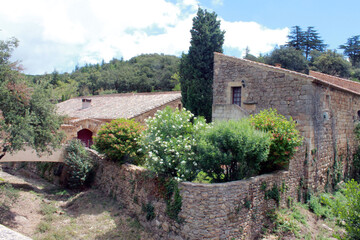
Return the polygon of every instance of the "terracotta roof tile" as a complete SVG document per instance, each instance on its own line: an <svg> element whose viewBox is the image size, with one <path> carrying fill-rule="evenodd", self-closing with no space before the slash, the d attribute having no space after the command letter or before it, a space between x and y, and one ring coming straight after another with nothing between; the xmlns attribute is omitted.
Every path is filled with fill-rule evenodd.
<svg viewBox="0 0 360 240"><path fill-rule="evenodd" d="M133 93L119 94L103 95L83 97L74 98L57 104L57 112L62 115L66 115L71 118L84 119L90 118L95 119L103 119L132 118L141 114L168 103L181 98L181 92L156 92L154 93ZM82 110L82 99L91 99L91 106Z"/></svg>
<svg viewBox="0 0 360 240"><path fill-rule="evenodd" d="M314 77L320 80L324 83L324 82L341 88L345 90L359 94L360 94L360 83L354 81L341 78L318 72L314 71L310 71L309 74L309 75Z"/></svg>

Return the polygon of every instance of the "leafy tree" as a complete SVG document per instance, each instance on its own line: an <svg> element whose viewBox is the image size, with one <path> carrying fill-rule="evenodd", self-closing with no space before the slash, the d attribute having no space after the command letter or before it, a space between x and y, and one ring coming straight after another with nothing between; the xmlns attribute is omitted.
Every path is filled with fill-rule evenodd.
<svg viewBox="0 0 360 240"><path fill-rule="evenodd" d="M292 47L282 46L280 48L276 48L268 55L264 57L265 61L266 64L275 65L276 63L280 63L283 68L300 72L307 72L308 70L308 64L306 59L302 54L301 52Z"/></svg>
<svg viewBox="0 0 360 240"><path fill-rule="evenodd" d="M342 54L339 54L334 51L328 50L328 51L322 54L316 58L315 59L312 64L312 69L331 75L336 76L343 77L347 77L350 75L350 71L351 65L348 61L345 60Z"/></svg>
<svg viewBox="0 0 360 240"><path fill-rule="evenodd" d="M0 157L4 156L6 152L12 152L20 150L26 145L35 149L38 153L45 152L50 152L60 144L63 136L58 131L62 122L62 118L56 115L55 108L50 101L50 91L44 90L44 86L40 85L29 86L24 77L20 72L18 64L10 61L11 53L18 45L18 41L14 38L7 41L0 40L0 133L0 138L3 152Z"/></svg>
<svg viewBox="0 0 360 240"><path fill-rule="evenodd" d="M250 55L250 51L249 47L246 47L244 59L245 59L258 62L259 61L257 57L251 54Z"/></svg>
<svg viewBox="0 0 360 240"><path fill-rule="evenodd" d="M182 97L182 101L185 108L189 110L197 116L204 116L207 121L211 121L213 72L213 52L223 52L222 46L224 41L224 36L225 32L220 29L220 22L217 18L216 12L210 13L203 9L199 8L196 17L193 18L193 26L190 32L192 37L188 54L183 54L181 59L180 68L180 78Z"/></svg>
<svg viewBox="0 0 360 240"><path fill-rule="evenodd" d="M348 38L347 43L343 45L340 45L339 49L344 49L344 55L348 56L350 59L352 66L357 67L359 67L360 65L360 35L356 35L358 36L355 36Z"/></svg>

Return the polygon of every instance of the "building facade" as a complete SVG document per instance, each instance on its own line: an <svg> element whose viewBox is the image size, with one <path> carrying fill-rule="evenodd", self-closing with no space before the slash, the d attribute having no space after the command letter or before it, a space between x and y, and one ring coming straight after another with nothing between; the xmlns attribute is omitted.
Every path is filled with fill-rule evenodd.
<svg viewBox="0 0 360 240"><path fill-rule="evenodd" d="M336 172L341 172L343 178L350 174L352 157L357 145L354 134L354 129L360 117L360 84L355 82L312 71L307 75L276 67L243 59L226 56L215 52L214 59L213 110L213 120L236 119L257 113L264 109L272 108L277 109L279 113L287 117L291 117L297 122L299 131L304 138L304 143L290 163L289 170L290 175L296 179L302 179L310 191L323 190L336 184Z"/></svg>
<svg viewBox="0 0 360 240"><path fill-rule="evenodd" d="M76 138L80 139L87 147L91 146L92 142L92 137L96 135L102 125L116 119L120 118L133 119L139 122L143 123L146 118L154 115L156 111L164 109L167 105L173 108L181 108L181 92L157 92L153 93L128 93L122 94L100 95L95 96L74 98L57 104L57 112L60 114L65 116L65 123L60 127L66 134L66 140L70 140Z"/></svg>

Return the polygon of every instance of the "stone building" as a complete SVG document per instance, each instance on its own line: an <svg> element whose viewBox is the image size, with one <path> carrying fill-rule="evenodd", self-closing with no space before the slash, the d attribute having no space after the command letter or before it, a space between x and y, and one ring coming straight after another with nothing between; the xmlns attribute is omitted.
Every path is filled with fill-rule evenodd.
<svg viewBox="0 0 360 240"><path fill-rule="evenodd" d="M345 178L351 169L350 164L354 150L357 145L353 131L355 126L360 118L360 83L312 71L307 75L273 66L242 59L226 56L215 52L214 61L213 108L213 120L237 119L251 114L255 114L264 109L273 108L277 109L280 114L291 117L297 122L299 130L304 138L304 145L290 163L289 170L290 176L304 181L306 187L312 191L318 191L335 184L335 173L340 171Z"/></svg>
<svg viewBox="0 0 360 240"><path fill-rule="evenodd" d="M156 92L154 93L130 93L92 96L74 98L57 104L57 110L59 114L66 116L65 124L63 124L61 128L66 132L66 141L75 138L81 139L89 147L92 143L92 138L98 131L103 124L119 118L134 119L139 122L143 122L147 118L154 115L157 110L161 110L167 106L174 108L181 108L181 92Z"/></svg>

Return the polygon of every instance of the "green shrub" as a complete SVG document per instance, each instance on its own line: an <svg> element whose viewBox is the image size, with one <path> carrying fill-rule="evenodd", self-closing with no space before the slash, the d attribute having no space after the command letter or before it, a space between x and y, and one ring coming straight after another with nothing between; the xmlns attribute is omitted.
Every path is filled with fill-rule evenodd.
<svg viewBox="0 0 360 240"><path fill-rule="evenodd" d="M174 110L168 107L163 110L156 113L154 117L146 120L147 125L147 129L143 132L141 140L142 151L147 154L147 166L152 170L164 177L175 177L180 179L189 181L195 178L198 172L196 169L196 164L193 160L194 156L194 146L196 143L196 137L198 132L205 128L206 124L204 118L194 118L192 113L184 109L180 112L178 109Z"/></svg>
<svg viewBox="0 0 360 240"><path fill-rule="evenodd" d="M113 161L120 162L120 163L129 162L136 164L141 164L142 156L138 154L139 146L137 140L144 128L141 124L138 123L133 120L121 119L116 119L107 124L103 125L94 139L95 147L99 152L104 154Z"/></svg>
<svg viewBox="0 0 360 240"><path fill-rule="evenodd" d="M222 182L238 180L252 176L259 173L260 167L260 163L266 161L269 151L270 139L270 135L261 131L256 130L246 118L238 121L219 122L215 123L213 127L207 129L201 133L196 148L196 161L199 169L205 173L211 178L213 182Z"/></svg>
<svg viewBox="0 0 360 240"><path fill-rule="evenodd" d="M65 162L70 168L69 175L70 173L69 180L69 186L75 188L81 187L85 185L88 181L90 176L94 170L94 164L91 158L85 148L82 144L80 140L76 139L70 141L69 145L65 149L66 153L65 154Z"/></svg>
<svg viewBox="0 0 360 240"><path fill-rule="evenodd" d="M351 180L345 184L345 187L341 189L342 196L338 195L335 199L335 201L329 202L335 213L339 217L341 221L338 221L343 224L347 232L348 239L360 239L360 184L353 180Z"/></svg>
<svg viewBox="0 0 360 240"><path fill-rule="evenodd" d="M303 138L300 136L299 132L296 128L296 124L291 117L288 121L283 115L278 114L276 109L270 109L262 111L258 114L251 116L250 120L253 126L257 129L265 131L271 133L272 138L268 160L262 168L262 172L267 172L272 171L278 169L282 169L289 165L288 164L290 159L294 154L297 149L302 143Z"/></svg>
<svg viewBox="0 0 360 240"><path fill-rule="evenodd" d="M329 201L329 195L327 194L323 194L318 197L314 195L311 196L309 202L308 200L309 209L315 214L319 217L326 218L333 218L333 212L329 205L327 204Z"/></svg>

